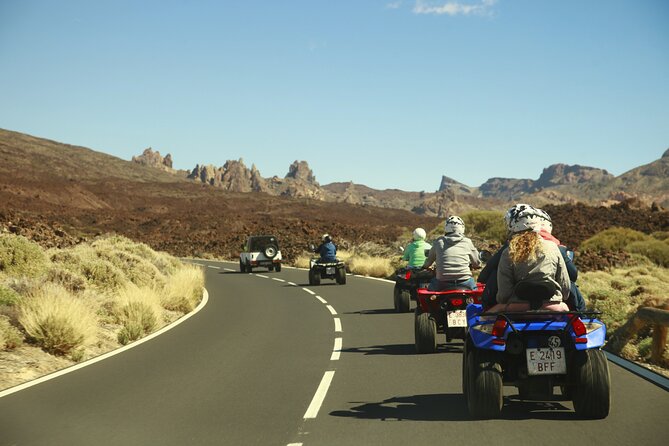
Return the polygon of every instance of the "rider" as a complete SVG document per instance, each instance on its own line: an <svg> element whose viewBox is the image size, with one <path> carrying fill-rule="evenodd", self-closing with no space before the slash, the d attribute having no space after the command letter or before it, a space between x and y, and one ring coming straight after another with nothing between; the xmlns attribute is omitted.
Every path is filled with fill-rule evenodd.
<svg viewBox="0 0 669 446"><path fill-rule="evenodd" d="M477 289L476 283L472 276L470 265L475 268L480 267L478 252L470 239L464 236L465 228L464 220L457 216L450 216L445 223L445 235L440 237L435 241L423 266L424 269L436 262L436 275L430 283L428 290L436 291L462 288Z"/></svg>
<svg viewBox="0 0 669 446"><path fill-rule="evenodd" d="M497 300L498 304L526 303L515 294L515 287L520 282L544 286L552 291L552 295L544 303L544 308L559 310L569 310L565 302L569 296L570 282L565 262L556 244L550 241L544 240L538 233L541 228L541 221L545 217L536 209L530 206L519 211L510 216L510 228L512 233L508 248L502 252L497 273L498 285Z"/></svg>
<svg viewBox="0 0 669 446"><path fill-rule="evenodd" d="M335 262L337 261L336 254L337 248L335 244L333 243L330 235L326 233L322 237L322 243L313 251L321 256L320 257L319 261L324 263Z"/></svg>
<svg viewBox="0 0 669 446"><path fill-rule="evenodd" d="M408 261L408 267L413 268L421 268L424 263L426 258L425 251L431 249L431 245L425 241L426 235L426 231L422 228L416 228L413 232L413 241L406 246L402 260Z"/></svg>

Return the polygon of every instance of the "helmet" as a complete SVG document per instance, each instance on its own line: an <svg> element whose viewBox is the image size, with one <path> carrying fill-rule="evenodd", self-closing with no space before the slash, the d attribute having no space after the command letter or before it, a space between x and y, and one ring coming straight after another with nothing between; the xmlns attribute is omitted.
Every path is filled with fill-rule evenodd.
<svg viewBox="0 0 669 446"><path fill-rule="evenodd" d="M540 215L541 219L540 223L540 230L544 230L549 233L552 233L553 226L552 225L552 221L550 216L548 213L541 209L537 209L537 211Z"/></svg>
<svg viewBox="0 0 669 446"><path fill-rule="evenodd" d="M426 237L426 231L422 228L416 228L413 232L413 239L417 241L420 240L424 240Z"/></svg>
<svg viewBox="0 0 669 446"><path fill-rule="evenodd" d="M512 232L511 225L512 220L521 212L529 208L533 208L529 204L519 203L509 208L504 217L507 228L508 231Z"/></svg>
<svg viewBox="0 0 669 446"><path fill-rule="evenodd" d="M323 234L322 239L322 241L326 243L331 241L331 239L330 235L326 233L327 234Z"/></svg>
<svg viewBox="0 0 669 446"><path fill-rule="evenodd" d="M465 224L463 220L458 216L450 216L445 223L445 233L449 233L464 234L465 230Z"/></svg>
<svg viewBox="0 0 669 446"><path fill-rule="evenodd" d="M509 228L510 232L516 233L530 230L538 232L546 221L544 216L545 212L539 210L531 206L529 206L514 214L510 219Z"/></svg>

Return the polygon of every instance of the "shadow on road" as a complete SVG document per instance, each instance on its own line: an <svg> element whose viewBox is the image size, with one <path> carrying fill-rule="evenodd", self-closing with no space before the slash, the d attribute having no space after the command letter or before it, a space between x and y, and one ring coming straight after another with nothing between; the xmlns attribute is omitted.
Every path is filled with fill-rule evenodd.
<svg viewBox="0 0 669 446"><path fill-rule="evenodd" d="M365 355L417 355L415 345L413 344L397 344L379 345L359 347L351 347L340 350L345 353L361 353ZM463 344L442 344L437 346L437 353L463 353Z"/></svg>
<svg viewBox="0 0 669 446"><path fill-rule="evenodd" d="M475 420L468 414L465 400L463 394L430 394L398 397L393 397L377 403L363 403L346 410L339 410L330 412L331 416L388 421L412 420L417 421L471 421ZM500 419L513 420L538 419L565 420L573 420L577 419L573 411L559 403L553 402L530 402L520 401L505 397Z"/></svg>
<svg viewBox="0 0 669 446"><path fill-rule="evenodd" d="M362 310L354 312L347 312L343 314L354 314L369 315L390 314L399 314L392 308L385 308L381 309L378 309Z"/></svg>

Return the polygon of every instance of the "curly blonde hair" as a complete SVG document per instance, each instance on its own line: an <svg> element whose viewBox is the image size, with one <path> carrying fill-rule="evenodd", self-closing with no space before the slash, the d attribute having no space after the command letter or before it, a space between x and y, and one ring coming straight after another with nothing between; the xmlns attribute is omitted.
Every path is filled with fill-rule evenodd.
<svg viewBox="0 0 669 446"><path fill-rule="evenodd" d="M524 262L537 260L537 254L543 252L543 245L541 241L541 237L536 232L530 231L526 231L513 235L509 243L509 256L513 264L523 263Z"/></svg>

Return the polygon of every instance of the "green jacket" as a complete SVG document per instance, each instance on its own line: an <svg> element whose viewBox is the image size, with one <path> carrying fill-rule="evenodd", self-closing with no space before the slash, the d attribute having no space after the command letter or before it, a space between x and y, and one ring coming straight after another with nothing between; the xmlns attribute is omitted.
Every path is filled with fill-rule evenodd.
<svg viewBox="0 0 669 446"><path fill-rule="evenodd" d="M403 255L402 259L408 261L408 267L422 267L425 261L426 257L424 251L431 249L431 245L422 239L418 241L412 241L406 248Z"/></svg>

